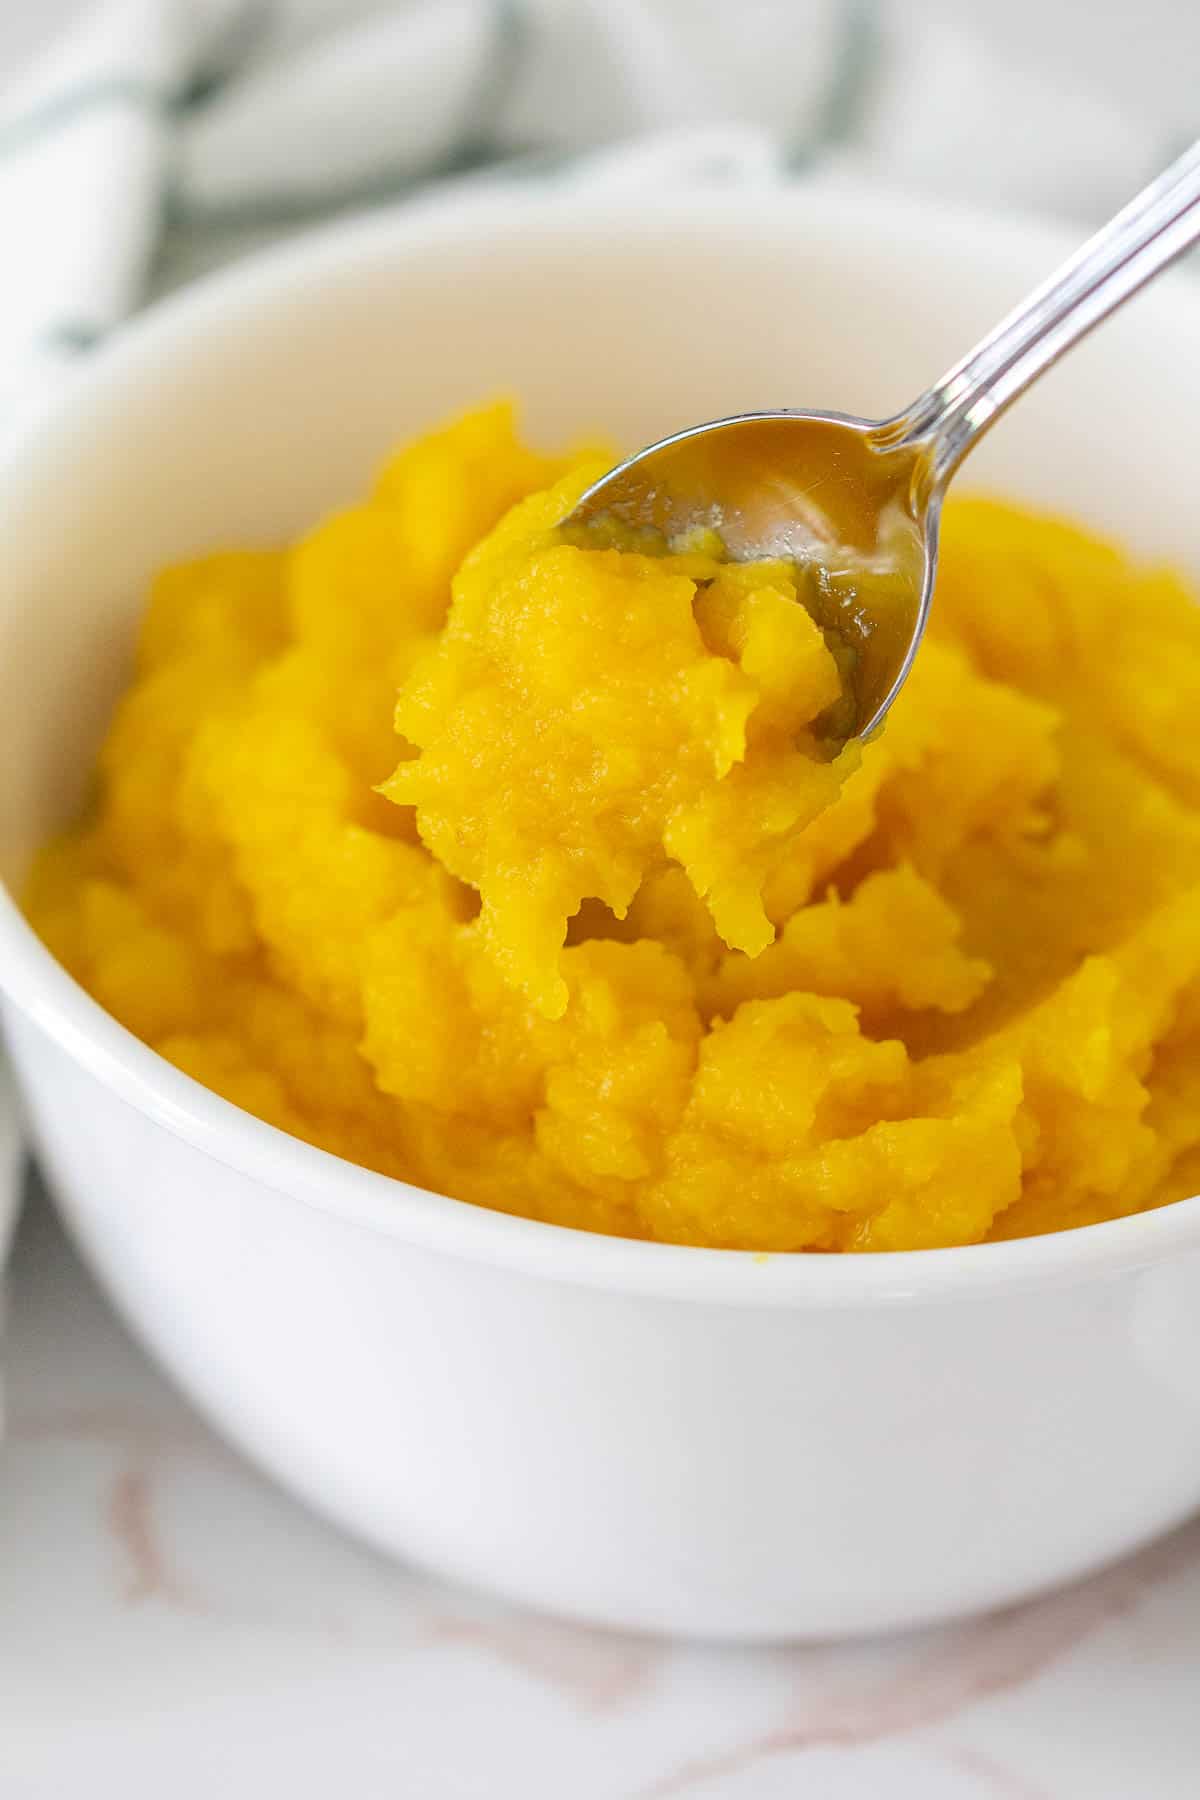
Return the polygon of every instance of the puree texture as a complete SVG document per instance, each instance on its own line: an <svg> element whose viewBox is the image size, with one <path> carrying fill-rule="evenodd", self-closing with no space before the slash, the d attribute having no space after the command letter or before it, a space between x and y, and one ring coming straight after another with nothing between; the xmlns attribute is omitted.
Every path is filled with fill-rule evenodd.
<svg viewBox="0 0 1200 1800"><path fill-rule="evenodd" d="M507 405L473 413L394 455L367 496L285 551L229 551L163 573L149 597L132 681L107 735L88 816L40 856L27 891L28 914L56 956L130 1029L190 1075L272 1124L354 1161L482 1205L595 1231L756 1250L873 1251L957 1244L1084 1225L1192 1194L1200 1181L1200 611L1183 583L1066 524L981 500L948 507L932 632L880 739L840 749L829 733L848 672L844 651L805 612L789 565L724 566L704 546L664 558L568 544L554 528L609 456L542 457L521 446Z"/></svg>

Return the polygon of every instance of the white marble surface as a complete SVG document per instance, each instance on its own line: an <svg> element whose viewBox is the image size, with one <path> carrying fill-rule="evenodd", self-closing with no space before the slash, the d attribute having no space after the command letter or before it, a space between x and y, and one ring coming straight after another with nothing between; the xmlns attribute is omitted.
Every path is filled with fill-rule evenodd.
<svg viewBox="0 0 1200 1800"><path fill-rule="evenodd" d="M872 1644L757 1652L674 1646L564 1628L384 1564L293 1504L220 1443L132 1345L39 1204L26 1215L15 1263L8 1349L10 1435L0 1458L0 1800L243 1800L332 1800L763 1800L1194 1800L1200 1785L1200 1520L1092 1582L1016 1610L950 1629Z"/></svg>

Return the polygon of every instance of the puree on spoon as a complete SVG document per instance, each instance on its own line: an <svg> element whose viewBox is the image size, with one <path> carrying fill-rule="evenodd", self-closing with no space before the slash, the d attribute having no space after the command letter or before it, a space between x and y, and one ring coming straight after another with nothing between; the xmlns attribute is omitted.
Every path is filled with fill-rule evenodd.
<svg viewBox="0 0 1200 1800"><path fill-rule="evenodd" d="M147 608L134 679L108 734L93 811L38 861L26 903L50 947L106 1007L181 1069L283 1129L375 1169L484 1205L598 1231L764 1250L879 1250L963 1243L1084 1224L1183 1196L1200 1185L1200 615L1183 585L1071 527L982 501L950 503L932 633L880 740L839 750L834 732L847 661L798 600L790 564L725 567L703 547L668 557L580 549L554 530L596 460L540 458L519 445L503 406L473 414L399 453L364 502L329 519L290 551L215 555L160 577Z"/></svg>
<svg viewBox="0 0 1200 1800"><path fill-rule="evenodd" d="M598 469L586 466L515 510L462 564L445 629L400 690L396 727L421 755L402 762L382 790L393 801L415 805L419 835L440 864L481 893L480 935L505 973L546 1017L562 1016L569 991L557 963L569 920L590 897L623 917L647 874L672 859L681 865L728 945L755 955L775 936L760 894L803 828L833 801L857 751L837 757L818 725L844 693L836 649L797 598L797 570L784 562L722 565L714 553L651 555L564 543L556 525Z"/></svg>

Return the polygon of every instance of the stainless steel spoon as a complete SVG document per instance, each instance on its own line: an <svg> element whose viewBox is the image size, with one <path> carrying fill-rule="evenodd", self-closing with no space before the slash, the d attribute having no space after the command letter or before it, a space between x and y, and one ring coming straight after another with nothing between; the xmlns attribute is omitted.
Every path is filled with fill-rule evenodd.
<svg viewBox="0 0 1200 1800"><path fill-rule="evenodd" d="M786 555L811 568L819 618L858 650L851 735L866 735L880 724L908 674L926 626L936 571L940 510L948 483L967 453L1002 412L1070 347L1200 238L1200 147L1199 140L903 413L879 422L834 413L787 410L739 415L677 432L623 462L586 492L563 525L577 541L674 543L699 529L715 528L734 561Z"/></svg>

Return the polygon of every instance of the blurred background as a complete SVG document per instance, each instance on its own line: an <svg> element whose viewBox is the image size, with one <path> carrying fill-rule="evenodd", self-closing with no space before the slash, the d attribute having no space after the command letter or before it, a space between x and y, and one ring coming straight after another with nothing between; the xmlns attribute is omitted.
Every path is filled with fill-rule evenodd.
<svg viewBox="0 0 1200 1800"><path fill-rule="evenodd" d="M338 211L387 201L463 179L617 180L636 185L842 177L1007 211L1040 213L1081 227L1101 221L1176 156L1200 129L1194 75L1200 64L1200 7L1195 0L1143 0L1137 7L1061 0L0 0L0 234L21 248L0 288L0 417L21 418L26 398L44 396L71 357L93 345L140 304L210 268Z"/></svg>
<svg viewBox="0 0 1200 1800"><path fill-rule="evenodd" d="M930 21L977 36L981 56L992 55L1058 72L1066 82L1085 82L1118 104L1182 119L1195 114L1197 70L1200 66L1200 7L1192 0L1139 0L1139 4L1081 4L1079 0L897 0L894 11L916 22ZM0 9L0 78L46 43L88 7L92 0L5 0ZM345 0L283 0L284 7L311 18L337 19ZM377 10L403 6L406 0L378 0ZM730 9L742 10L743 0L729 0ZM612 10L629 10L624 0Z"/></svg>
<svg viewBox="0 0 1200 1800"><path fill-rule="evenodd" d="M618 142L653 131L724 122L761 130L788 155L799 147L841 151L879 177L976 201L1080 217L1111 207L1197 132L1200 7L1194 0L1143 0L1136 6L1061 0L4 0L0 8L0 129L65 81L27 81L41 54L58 47L64 77L154 69L168 93L199 92L174 113L184 170L208 159L202 185L213 187L214 140L243 146L252 165L260 154L243 116L231 138L226 118L254 109L282 125L319 118L313 97L323 91L331 109L316 140L287 150L309 170L368 155L361 147L373 132L387 167L423 176L441 115L486 93L488 156ZM372 111L371 88L388 89L395 95L390 128ZM361 95L361 119L327 98Z"/></svg>
<svg viewBox="0 0 1200 1800"><path fill-rule="evenodd" d="M981 51L1060 70L1066 79L1082 79L1124 105L1131 100L1169 116L1195 111L1196 77L1200 62L1200 7L1192 0L1140 0L1140 4L1081 4L1079 0L900 0L896 11L978 33ZM6 0L0 11L0 69L8 69L51 37L89 4L89 0ZM292 0L309 15L336 16L343 0Z"/></svg>

